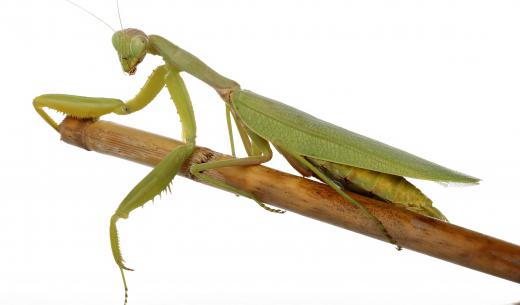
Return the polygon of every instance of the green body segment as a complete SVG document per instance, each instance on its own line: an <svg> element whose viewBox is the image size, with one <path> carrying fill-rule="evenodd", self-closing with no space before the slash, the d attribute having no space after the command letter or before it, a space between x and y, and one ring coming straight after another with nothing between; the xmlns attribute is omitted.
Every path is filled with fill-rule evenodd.
<svg viewBox="0 0 520 305"><path fill-rule="evenodd" d="M432 201L417 188L403 177L354 167L347 165L335 163L307 157L308 160L328 176L345 189L349 189L351 183L365 191L375 195L384 200L431 217L446 220L446 218L439 210L432 206Z"/></svg>
<svg viewBox="0 0 520 305"><path fill-rule="evenodd" d="M455 171L441 166L401 150L347 130L317 118L299 110L274 100L259 95L249 91L240 90L233 93L231 97L233 106L237 114L247 127L269 141L283 140L285 147L306 157L327 161L394 175L434 181L466 183L477 183L479 179Z"/></svg>
<svg viewBox="0 0 520 305"><path fill-rule="evenodd" d="M167 75L165 80L168 91L176 107L180 119L182 123L182 136L184 142L191 143L195 143L196 133L196 122L194 112L188 92L184 82L177 71L170 71Z"/></svg>
<svg viewBox="0 0 520 305"><path fill-rule="evenodd" d="M166 39L158 35L149 35L149 43L150 41L149 52L152 54L161 56L168 63L174 66L177 70L186 72L206 83L216 89L226 89L238 87L238 83L219 74L208 66L198 58L190 53L177 46Z"/></svg>
<svg viewBox="0 0 520 305"><path fill-rule="evenodd" d="M146 82L139 92L131 99L126 102L126 113L118 113L121 114L125 114L135 112L140 110L147 106L158 94L163 88L165 84L165 79L168 69L166 65L161 65L156 68L149 76Z"/></svg>
<svg viewBox="0 0 520 305"><path fill-rule="evenodd" d="M46 107L54 109L67 114L71 114L75 117L80 118L96 118L109 113L113 111L117 108L123 106L122 100L110 98L95 98L71 95L55 94L44 94L34 99L34 106L39 108Z"/></svg>

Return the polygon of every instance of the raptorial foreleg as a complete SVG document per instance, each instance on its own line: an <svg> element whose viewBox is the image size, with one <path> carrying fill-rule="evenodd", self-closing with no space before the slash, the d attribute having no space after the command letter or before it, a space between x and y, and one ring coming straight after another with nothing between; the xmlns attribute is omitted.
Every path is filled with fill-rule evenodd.
<svg viewBox="0 0 520 305"><path fill-rule="evenodd" d="M165 82L165 77L168 70L166 66L164 65L158 67L153 71L144 85L134 98L124 102L120 99L82 96L61 94L46 94L36 97L33 101L33 105L38 114L52 127L58 132L58 125L43 108L49 108L76 118L87 118L96 119L104 115L111 113L122 115L128 114L139 110L143 108L153 100L164 86Z"/></svg>
<svg viewBox="0 0 520 305"><path fill-rule="evenodd" d="M145 178L141 180L123 200L115 212L110 221L110 237L112 250L115 261L121 271L125 288L125 301L127 288L123 270L131 270L124 265L124 261L120 250L118 233L116 224L119 219L124 218L128 218L130 212L143 205L168 188L170 184L178 172L183 163L188 159L195 149L195 145L196 127L192 105L184 83L178 72L170 70L167 74L165 80L166 85L176 106L182 124L183 136L186 144L175 149L166 156Z"/></svg>

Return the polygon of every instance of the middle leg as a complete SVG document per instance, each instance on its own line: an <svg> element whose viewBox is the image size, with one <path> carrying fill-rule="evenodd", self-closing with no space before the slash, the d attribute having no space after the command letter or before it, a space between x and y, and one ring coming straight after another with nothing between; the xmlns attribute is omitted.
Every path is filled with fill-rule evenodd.
<svg viewBox="0 0 520 305"><path fill-rule="evenodd" d="M285 213L285 211L283 210L271 208L259 200L252 194L239 189L226 183L216 179L204 173L205 170L215 169L224 167L256 165L264 163L270 160L272 156L272 152L267 141L261 138L257 135L251 132L249 135L252 141L252 145L259 151L259 154L250 156L245 158L224 160L192 165L189 172L202 181L219 188L254 200L258 205L268 211L278 213Z"/></svg>

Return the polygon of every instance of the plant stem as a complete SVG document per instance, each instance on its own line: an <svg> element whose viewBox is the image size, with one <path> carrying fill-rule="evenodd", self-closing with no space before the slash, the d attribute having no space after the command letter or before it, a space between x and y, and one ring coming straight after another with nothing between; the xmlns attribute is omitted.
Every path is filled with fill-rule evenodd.
<svg viewBox="0 0 520 305"><path fill-rule="evenodd" d="M402 247L512 281L520 283L520 247L504 241L445 222L421 215L393 205L349 192L347 193L362 204L382 222L389 232L399 243ZM235 187L253 194L262 201L268 204L375 238L384 241L388 241L372 220L368 218L328 186L318 182L285 173L264 166L225 167L217 170L208 170L206 173ZM168 153L183 142L178 141L154 134L104 121L92 121L67 118L60 125L60 131L63 141L83 148L129 160L150 166L154 166ZM228 158L232 157L199 146L181 170L180 175L194 180L187 169L191 165Z"/></svg>

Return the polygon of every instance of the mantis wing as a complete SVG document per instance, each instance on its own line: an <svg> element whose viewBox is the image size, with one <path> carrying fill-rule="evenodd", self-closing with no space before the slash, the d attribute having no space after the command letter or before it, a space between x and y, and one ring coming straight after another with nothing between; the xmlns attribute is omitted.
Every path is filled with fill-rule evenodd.
<svg viewBox="0 0 520 305"><path fill-rule="evenodd" d="M245 125L263 138L271 142L281 142L287 148L304 156L394 175L441 182L478 183L479 179L458 172L436 164L406 152L324 121L280 102L264 97L249 91L242 91L233 92L232 99L233 105L238 115Z"/></svg>

